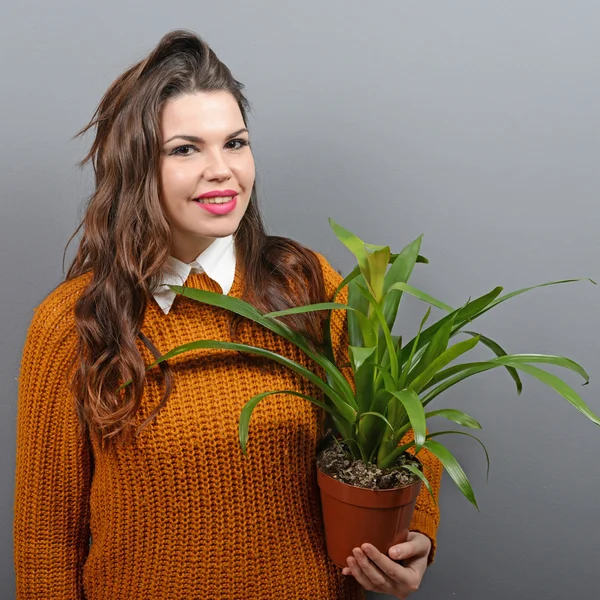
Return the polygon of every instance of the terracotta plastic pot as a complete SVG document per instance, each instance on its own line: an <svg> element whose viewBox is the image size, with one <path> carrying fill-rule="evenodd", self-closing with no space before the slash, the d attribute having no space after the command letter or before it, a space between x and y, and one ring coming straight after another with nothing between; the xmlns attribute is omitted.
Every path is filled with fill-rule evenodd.
<svg viewBox="0 0 600 600"><path fill-rule="evenodd" d="M329 556L338 567L345 567L347 557L352 556L352 549L364 543L371 543L381 552L386 554L391 546L406 541L416 501L421 485L421 480L407 486L386 490L374 490L352 486L341 482L325 474L317 467L317 480L320 492L327 550Z"/></svg>

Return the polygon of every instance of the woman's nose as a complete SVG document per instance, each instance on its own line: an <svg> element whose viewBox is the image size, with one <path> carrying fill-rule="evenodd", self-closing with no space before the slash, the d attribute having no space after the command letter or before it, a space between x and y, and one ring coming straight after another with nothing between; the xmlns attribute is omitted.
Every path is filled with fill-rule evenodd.
<svg viewBox="0 0 600 600"><path fill-rule="evenodd" d="M219 152L212 152L204 169L204 177L207 179L215 179L222 180L231 177L232 172L223 155Z"/></svg>

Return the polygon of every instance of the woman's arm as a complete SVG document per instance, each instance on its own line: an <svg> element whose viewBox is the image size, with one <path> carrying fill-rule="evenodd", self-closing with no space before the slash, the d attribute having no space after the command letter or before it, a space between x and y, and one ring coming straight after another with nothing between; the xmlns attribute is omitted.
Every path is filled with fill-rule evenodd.
<svg viewBox="0 0 600 600"><path fill-rule="evenodd" d="M80 433L73 400L68 388L69 364L77 346L72 311L74 303L67 284L58 288L36 309L28 331L22 356L18 392L16 465L16 479L13 528L17 599L83 600L82 569L89 547L89 489L91 473L91 457L87 442Z"/></svg>

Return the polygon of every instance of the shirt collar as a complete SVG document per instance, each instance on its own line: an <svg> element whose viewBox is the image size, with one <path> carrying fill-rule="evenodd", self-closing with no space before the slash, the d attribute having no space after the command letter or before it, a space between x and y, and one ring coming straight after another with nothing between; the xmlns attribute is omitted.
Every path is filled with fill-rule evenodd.
<svg viewBox="0 0 600 600"><path fill-rule="evenodd" d="M233 234L222 238L216 238L192 263L185 263L169 255L163 274L162 282L153 293L155 300L166 315L169 311L177 294L166 286L170 285L184 285L190 273L200 273L204 272L221 286L223 294L228 294L234 281L236 262Z"/></svg>

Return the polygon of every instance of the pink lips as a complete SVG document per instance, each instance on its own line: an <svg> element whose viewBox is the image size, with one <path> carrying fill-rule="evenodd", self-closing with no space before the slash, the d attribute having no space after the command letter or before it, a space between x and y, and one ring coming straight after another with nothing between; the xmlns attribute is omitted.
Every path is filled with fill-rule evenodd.
<svg viewBox="0 0 600 600"><path fill-rule="evenodd" d="M202 198L206 198L230 195L234 197L231 200L225 203L217 204L212 204L196 202L197 205L211 214L222 215L227 214L233 211L237 204L237 192L233 192L226 194L222 193L211 195L213 196L205 195L199 197Z"/></svg>
<svg viewBox="0 0 600 600"><path fill-rule="evenodd" d="M199 196L197 199L204 199L217 197L230 196L235 196L239 193L236 191L227 189L225 190L216 190L210 191Z"/></svg>
<svg viewBox="0 0 600 600"><path fill-rule="evenodd" d="M237 198L238 192L234 190L226 189L224 190L213 190L200 195L196 200L196 204L211 214L222 215L227 214L233 211L237 204ZM226 197L231 196L232 197L231 201L220 204L213 204L197 202L202 199L208 199L218 197Z"/></svg>

